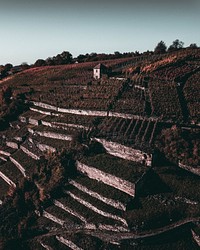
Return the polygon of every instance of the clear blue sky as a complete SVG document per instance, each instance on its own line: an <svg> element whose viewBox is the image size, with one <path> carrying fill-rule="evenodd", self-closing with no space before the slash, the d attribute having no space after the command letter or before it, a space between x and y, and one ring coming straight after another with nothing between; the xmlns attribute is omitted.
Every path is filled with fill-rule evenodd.
<svg viewBox="0 0 200 250"><path fill-rule="evenodd" d="M15 65L23 63L21 62L33 63L40 58L45 59L50 56L54 56L63 51L69 51L75 56L86 53L97 52L113 53L115 51L125 52L138 50L139 51L153 50L157 43L162 39L168 46L177 38L183 41L187 47L190 43L196 43L200 46L200 0L168 0L164 1L158 0L109 0L22 0L0 0L0 64L5 64L9 62Z"/></svg>

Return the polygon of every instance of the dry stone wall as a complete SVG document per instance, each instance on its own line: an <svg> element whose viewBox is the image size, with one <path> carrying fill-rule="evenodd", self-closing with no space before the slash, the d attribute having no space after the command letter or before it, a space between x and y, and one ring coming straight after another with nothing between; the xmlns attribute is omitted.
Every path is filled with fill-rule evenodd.
<svg viewBox="0 0 200 250"><path fill-rule="evenodd" d="M90 203L86 201L75 195L69 191L66 192L72 197L72 198L76 200L80 203L97 213L105 217L113 219L121 222L124 226L128 227L128 225L125 219L122 218L113 214L103 211L98 208L94 206Z"/></svg>
<svg viewBox="0 0 200 250"><path fill-rule="evenodd" d="M88 189L74 180L71 180L68 182L80 190L88 194L93 197L98 199L109 205L121 210L126 211L126 205L125 205L117 200L110 199L103 196L98 193L92 191Z"/></svg>
<svg viewBox="0 0 200 250"><path fill-rule="evenodd" d="M147 155L145 152L128 147L125 146L115 142L107 141L104 139L94 138L92 139L102 144L108 153L117 157L132 161L137 162L143 163L144 159L145 161L145 155L147 158L146 160L147 166L151 166L152 158L152 156L151 155Z"/></svg>
<svg viewBox="0 0 200 250"><path fill-rule="evenodd" d="M40 244L44 249L49 250L53 250L53 248L52 248L44 243L45 242L40 241Z"/></svg>
<svg viewBox="0 0 200 250"><path fill-rule="evenodd" d="M56 239L71 249L76 250L83 250L83 249L79 247L71 241L67 239L63 238L65 237L60 236L56 236Z"/></svg>
<svg viewBox="0 0 200 250"><path fill-rule="evenodd" d="M10 155L10 161L13 162L13 163L19 170L23 175L25 177L26 177L25 170L23 166L17 161L12 157Z"/></svg>
<svg viewBox="0 0 200 250"><path fill-rule="evenodd" d="M72 136L70 135L68 135L57 133L46 131L36 131L31 128L28 128L28 131L32 134L37 134L37 135L49 138L57 139L62 140L70 141L72 140Z"/></svg>
<svg viewBox="0 0 200 250"><path fill-rule="evenodd" d="M196 175L199 175L200 177L200 166L196 167L194 167L188 166L179 162L179 167L186 170L191 172Z"/></svg>
<svg viewBox="0 0 200 250"><path fill-rule="evenodd" d="M100 181L115 188L124 192L132 196L133 198L135 195L135 184L117 177L113 175L106 173L100 170L90 166L88 166L78 161L76 162L77 170L86 175L90 178L93 179Z"/></svg>
<svg viewBox="0 0 200 250"><path fill-rule="evenodd" d="M54 200L54 204L58 207L64 210L69 213L78 218L85 223L87 223L86 219L82 216L70 208L65 205L64 205L60 202L58 200Z"/></svg>
<svg viewBox="0 0 200 250"><path fill-rule="evenodd" d="M20 148L23 152L32 158L36 160L39 160L40 158L40 157L32 152L22 145L21 144Z"/></svg>
<svg viewBox="0 0 200 250"><path fill-rule="evenodd" d="M8 156L12 155L10 153L6 151L1 149L0 152L0 154L7 156Z"/></svg>
<svg viewBox="0 0 200 250"><path fill-rule="evenodd" d="M0 177L7 183L11 186L16 187L16 184L5 175L0 171Z"/></svg>
<svg viewBox="0 0 200 250"><path fill-rule="evenodd" d="M41 110L37 108L30 107L30 111L31 109L32 111L40 113L46 115L60 116L63 116L59 114L51 111L47 111Z"/></svg>
<svg viewBox="0 0 200 250"><path fill-rule="evenodd" d="M100 116L104 117L107 116L123 118L128 119L143 119L143 117L142 116L130 114L122 113L107 111L99 111L91 110L73 109L68 109L57 107L47 104L40 102L31 101L30 103L34 104L34 106L35 106L63 113L75 114L80 115L96 116ZM41 109L40 113L44 114L48 114L50 115L51 113L47 111L42 111ZM156 122L156 118L154 119L153 117L149 118L148 117L145 119L155 120ZM30 109L35 111L39 110L32 107ZM59 115L58 113L57 115Z"/></svg>
<svg viewBox="0 0 200 250"><path fill-rule="evenodd" d="M19 147L18 143L9 141L6 141L6 145L11 148L16 149L20 148Z"/></svg>
<svg viewBox="0 0 200 250"><path fill-rule="evenodd" d="M70 127L79 129L83 129L87 130L88 128L88 127L81 125L74 124L70 124L58 122L47 122L42 120L41 123L42 125L54 128L59 128L66 129L66 130Z"/></svg>
<svg viewBox="0 0 200 250"><path fill-rule="evenodd" d="M43 212L43 216L48 219L52 221L57 223L58 224L62 226L64 225L65 221L60 219L56 217L44 210Z"/></svg>
<svg viewBox="0 0 200 250"><path fill-rule="evenodd" d="M200 236L196 234L193 230L191 230L193 238L196 242L199 247L200 247Z"/></svg>
<svg viewBox="0 0 200 250"><path fill-rule="evenodd" d="M40 151L45 152L49 152L47 151L52 152L56 152L56 148L53 147L46 144L41 143L36 140L31 139L33 138L28 138L29 141L37 147Z"/></svg>

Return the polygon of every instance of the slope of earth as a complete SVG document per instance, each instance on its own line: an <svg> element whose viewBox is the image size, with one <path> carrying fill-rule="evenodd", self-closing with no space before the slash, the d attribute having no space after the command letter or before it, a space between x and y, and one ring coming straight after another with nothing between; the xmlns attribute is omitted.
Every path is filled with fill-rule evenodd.
<svg viewBox="0 0 200 250"><path fill-rule="evenodd" d="M11 233L16 228L15 234L22 239L27 249L84 249L167 249L171 246L184 249L197 249L198 242L192 230L200 222L200 198L198 192L200 170L199 137L200 132L199 123L199 89L200 55L199 50L186 50L170 54L104 62L116 70L112 76L94 81L91 69L99 62L63 66L36 68L19 73L1 84L2 91L1 122L6 126L1 128L0 138L0 216L3 222L0 231L1 239L5 238L5 232ZM33 212L37 222L35 231L28 234L31 223L27 218L18 223L13 217L13 208L5 210L10 202L19 215L24 203L28 206L28 217ZM9 112L15 110L13 100L21 101L27 109L19 109L15 121L9 122ZM6 225L5 213L9 214L13 229ZM66 154L61 160L56 158L64 149ZM178 236L176 241L172 239L173 229ZM32 205L33 196L37 204ZM32 186L28 186L29 181L33 181ZM119 69L126 72L123 76ZM12 216L8 213L12 210Z"/></svg>

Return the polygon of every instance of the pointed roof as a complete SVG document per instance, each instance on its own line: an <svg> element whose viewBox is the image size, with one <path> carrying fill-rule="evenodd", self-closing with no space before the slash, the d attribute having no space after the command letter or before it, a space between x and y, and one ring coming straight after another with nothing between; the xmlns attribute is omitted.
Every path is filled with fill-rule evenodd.
<svg viewBox="0 0 200 250"><path fill-rule="evenodd" d="M93 68L96 69L107 69L107 68L104 64L100 63L98 64Z"/></svg>

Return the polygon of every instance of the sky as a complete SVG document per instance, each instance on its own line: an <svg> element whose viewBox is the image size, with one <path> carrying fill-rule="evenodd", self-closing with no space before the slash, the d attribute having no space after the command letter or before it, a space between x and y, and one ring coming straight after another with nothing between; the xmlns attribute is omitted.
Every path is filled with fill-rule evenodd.
<svg viewBox="0 0 200 250"><path fill-rule="evenodd" d="M14 65L18 65L25 62L32 65L37 59L45 59L56 55L64 51L68 51L75 57L81 54L96 52L97 53L131 52L138 51L154 50L155 47L162 39L168 47L176 39L183 41L185 46L195 43L200 47L200 0L194 0L120 0L33 0L0 0L0 65L10 63Z"/></svg>

